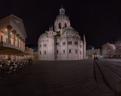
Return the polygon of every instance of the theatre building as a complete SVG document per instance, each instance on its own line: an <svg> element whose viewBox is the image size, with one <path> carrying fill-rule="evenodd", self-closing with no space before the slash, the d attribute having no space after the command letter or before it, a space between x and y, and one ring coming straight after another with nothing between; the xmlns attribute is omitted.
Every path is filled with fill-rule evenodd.
<svg viewBox="0 0 121 96"><path fill-rule="evenodd" d="M0 54L2 59L2 56L7 55L13 55L17 54L15 55L19 55L23 53L24 53L25 49L25 40L27 36L25 30L24 26L23 21L22 19L16 16L12 15L5 17L0 20Z"/></svg>

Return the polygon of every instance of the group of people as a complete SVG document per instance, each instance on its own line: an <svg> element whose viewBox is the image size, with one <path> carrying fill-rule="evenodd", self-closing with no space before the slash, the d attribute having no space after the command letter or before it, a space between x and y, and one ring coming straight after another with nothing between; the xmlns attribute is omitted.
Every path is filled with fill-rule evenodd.
<svg viewBox="0 0 121 96"><path fill-rule="evenodd" d="M18 60L14 60L9 59L5 60L0 60L0 76L8 74L7 75L9 74L13 74L24 70L24 67L27 65L32 64L32 63L31 59Z"/></svg>

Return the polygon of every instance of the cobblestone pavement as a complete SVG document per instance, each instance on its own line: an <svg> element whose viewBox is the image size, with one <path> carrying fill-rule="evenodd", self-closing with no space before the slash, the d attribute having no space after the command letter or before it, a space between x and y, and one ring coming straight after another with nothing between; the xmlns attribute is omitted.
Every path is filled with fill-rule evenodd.
<svg viewBox="0 0 121 96"><path fill-rule="evenodd" d="M25 68L24 72L10 76L6 78L1 78L0 81L0 96L121 96L121 63L115 61L105 60L101 59L103 60L91 61L93 60L73 61L37 61L33 63L35 64L28 66L30 67Z"/></svg>

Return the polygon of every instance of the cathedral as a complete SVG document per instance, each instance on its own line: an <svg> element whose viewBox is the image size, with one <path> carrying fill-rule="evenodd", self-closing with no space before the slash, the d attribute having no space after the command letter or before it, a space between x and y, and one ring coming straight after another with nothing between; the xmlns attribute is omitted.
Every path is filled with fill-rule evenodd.
<svg viewBox="0 0 121 96"><path fill-rule="evenodd" d="M81 60L86 58L86 40L84 34L82 38L80 36L78 32L71 26L70 21L68 17L65 13L65 9L64 8L60 8L59 10L59 14L56 18L55 23L54 21L54 26L50 28L41 35L40 36L38 40L38 56L39 60Z"/></svg>

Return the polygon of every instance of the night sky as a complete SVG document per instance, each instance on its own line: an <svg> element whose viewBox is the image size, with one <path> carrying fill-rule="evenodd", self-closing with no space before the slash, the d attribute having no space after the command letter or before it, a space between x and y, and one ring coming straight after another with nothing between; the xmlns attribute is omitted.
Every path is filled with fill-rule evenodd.
<svg viewBox="0 0 121 96"><path fill-rule="evenodd" d="M102 1L96 0L98 2L96 2L89 0L90 1L84 0L0 0L0 18L12 14L16 15L21 18L23 19L28 37L27 38L26 42L29 47L37 48L37 45L38 37L43 33L53 24L54 24L54 21L59 12L58 11L62 4L64 8L65 8L67 16L69 16L69 17L71 21L71 25L81 34L79 35L85 34L86 36L88 47L92 46L99 47L103 44L107 42L114 42L117 40L121 40L121 5L120 0L119 1L117 0L112 1L110 0L106 2L106 0Z"/></svg>

